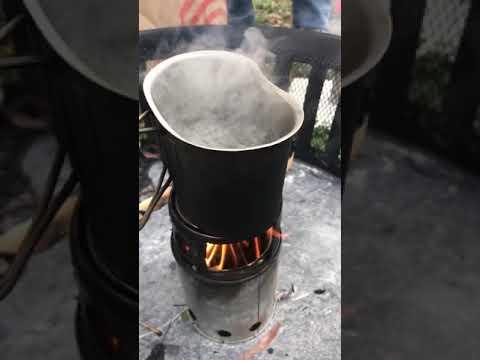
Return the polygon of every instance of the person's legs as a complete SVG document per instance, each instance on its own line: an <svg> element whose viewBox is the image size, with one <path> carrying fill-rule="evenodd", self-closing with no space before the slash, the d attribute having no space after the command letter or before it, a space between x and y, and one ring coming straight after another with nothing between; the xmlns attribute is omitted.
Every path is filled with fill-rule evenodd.
<svg viewBox="0 0 480 360"><path fill-rule="evenodd" d="M331 0L293 0L293 25L297 28L311 28L318 29L325 32L328 30L328 26L331 10Z"/></svg>
<svg viewBox="0 0 480 360"><path fill-rule="evenodd" d="M255 21L255 12L251 0L227 0L228 4L228 21L230 25L239 26L237 25L250 26L254 25Z"/></svg>

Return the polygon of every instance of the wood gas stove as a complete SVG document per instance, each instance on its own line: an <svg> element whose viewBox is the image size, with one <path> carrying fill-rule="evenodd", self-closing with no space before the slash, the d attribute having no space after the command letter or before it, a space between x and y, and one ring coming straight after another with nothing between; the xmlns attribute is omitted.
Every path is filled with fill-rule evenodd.
<svg viewBox="0 0 480 360"><path fill-rule="evenodd" d="M284 179L293 139L303 123L303 110L293 97L270 82L251 58L233 51L195 51L171 57L150 70L142 84L149 107L163 130L162 158L174 184L169 203L169 212L173 227L171 245L174 256L179 265L179 277L185 293L185 300L195 327L199 332L213 340L232 343L246 340L258 334L268 322L274 310L278 255L281 243L280 220ZM165 187L160 181L158 189Z"/></svg>
<svg viewBox="0 0 480 360"><path fill-rule="evenodd" d="M178 265L178 273L185 295L186 304L195 328L202 334L215 341L233 343L249 339L257 335L266 327L274 312L277 277L278 260L281 244L280 218L263 232L243 239L233 239L205 234L181 215L176 202L174 190L169 203L169 211L173 226L171 238L171 248Z"/></svg>

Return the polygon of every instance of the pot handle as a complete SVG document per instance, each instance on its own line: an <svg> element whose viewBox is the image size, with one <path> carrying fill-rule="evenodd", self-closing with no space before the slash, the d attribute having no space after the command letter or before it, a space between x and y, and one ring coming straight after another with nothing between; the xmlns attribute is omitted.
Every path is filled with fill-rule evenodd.
<svg viewBox="0 0 480 360"><path fill-rule="evenodd" d="M141 231L148 221L151 215L161 200L166 201L170 195L172 179L171 180L170 172L165 182L164 181L168 167L167 161L168 141L167 132L159 123L158 127L152 128L147 128L145 132L155 132L159 135L160 155L163 163L163 167L158 184L153 197L148 200L148 205L144 205L145 210L142 210L142 202L139 207L139 231ZM139 116L139 122L144 119L153 114L149 108Z"/></svg>

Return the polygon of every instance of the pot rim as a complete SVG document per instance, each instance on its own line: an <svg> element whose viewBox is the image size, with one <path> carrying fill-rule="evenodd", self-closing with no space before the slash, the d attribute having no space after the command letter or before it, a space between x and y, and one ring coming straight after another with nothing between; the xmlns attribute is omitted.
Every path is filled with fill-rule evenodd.
<svg viewBox="0 0 480 360"><path fill-rule="evenodd" d="M47 8L42 5L41 1L35 0L23 0L25 6L39 30L52 48L65 62L89 80L102 87L118 95L134 100L138 100L138 89L134 86L124 86L111 79L105 79L101 72L99 74L99 69L95 69L90 66L67 41L64 40L61 33L59 33L50 19L50 14ZM60 6L64 6L63 2L55 2Z"/></svg>
<svg viewBox="0 0 480 360"><path fill-rule="evenodd" d="M363 0L354 0L358 2L360 7L364 8L366 14L370 21L366 24L369 26L368 30L374 36L372 49L359 65L351 72L341 79L341 87L344 88L350 85L360 79L376 66L384 56L388 49L392 38L393 24L389 11L381 1ZM373 26L370 24L376 24Z"/></svg>
<svg viewBox="0 0 480 360"><path fill-rule="evenodd" d="M256 62L244 55L230 51L224 50L199 50L185 53L168 58L155 66L146 74L143 84L144 94L150 108L161 125L165 129L172 135L183 142L195 147L211 151L234 152L242 152L256 150L271 147L284 141L294 136L300 129L303 123L304 117L303 109L290 94L275 85L265 76ZM242 58L242 61L247 62L256 73L262 85L267 87L278 95L287 103L291 106L293 112L295 123L294 127L285 135L270 143L238 149L230 148L225 148L209 147L194 143L179 135L169 124L155 105L151 91L154 81L160 73L167 70L172 65L185 60L203 57L219 57Z"/></svg>

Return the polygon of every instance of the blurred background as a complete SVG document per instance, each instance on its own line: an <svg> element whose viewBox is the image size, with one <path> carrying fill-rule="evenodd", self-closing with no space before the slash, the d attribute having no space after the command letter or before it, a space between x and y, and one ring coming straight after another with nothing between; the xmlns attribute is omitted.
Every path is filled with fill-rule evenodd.
<svg viewBox="0 0 480 360"><path fill-rule="evenodd" d="M479 358L480 350L474 334L479 333L478 309L474 304L480 301L480 270L479 266L480 162L480 93L477 88L480 75L480 2L464 0L430 0L414 1L392 0L390 8L393 24L393 34L389 49L377 68L355 85L354 96L360 104L351 119L357 129L353 146L353 160L349 169L342 206L342 359L438 359Z"/></svg>

